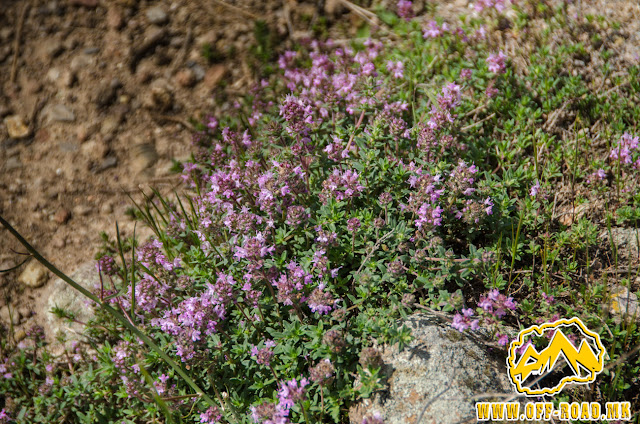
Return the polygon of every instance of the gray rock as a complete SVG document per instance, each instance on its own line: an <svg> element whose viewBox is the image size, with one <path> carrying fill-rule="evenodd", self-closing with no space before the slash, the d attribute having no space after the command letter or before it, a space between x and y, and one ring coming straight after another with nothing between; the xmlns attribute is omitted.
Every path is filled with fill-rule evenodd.
<svg viewBox="0 0 640 424"><path fill-rule="evenodd" d="M18 282L32 288L37 288L42 286L46 282L48 277L46 268L45 268L38 262L34 260L31 260L24 269L18 277Z"/></svg>
<svg viewBox="0 0 640 424"><path fill-rule="evenodd" d="M138 173L146 169L151 167L157 160L158 156L157 152L153 143L140 143L142 144L137 144L132 147L131 156L132 160L131 163L131 167L134 171Z"/></svg>
<svg viewBox="0 0 640 424"><path fill-rule="evenodd" d="M611 238L609 235L608 231L604 231L601 236L608 242L612 241L616 248L619 261L626 262L639 259L639 251L638 240L640 236L640 232L637 232L635 228L611 228Z"/></svg>
<svg viewBox="0 0 640 424"><path fill-rule="evenodd" d="M75 76L74 73L67 69L63 70L56 68L50 68L46 75L47 79L55 84L59 88L68 88L72 86L75 80Z"/></svg>
<svg viewBox="0 0 640 424"><path fill-rule="evenodd" d="M147 10L145 14L147 18L151 24L160 25L167 23L168 19L168 16L165 10L160 6L156 6Z"/></svg>
<svg viewBox="0 0 640 424"><path fill-rule="evenodd" d="M61 104L48 104L44 109L42 113L46 118L47 123L56 122L75 122L75 115L73 111L65 105Z"/></svg>
<svg viewBox="0 0 640 424"><path fill-rule="evenodd" d="M97 47L87 47L83 49L83 53L89 55L94 55L100 52L100 49Z"/></svg>
<svg viewBox="0 0 640 424"><path fill-rule="evenodd" d="M489 348L468 334L462 334L432 317L421 314L415 314L406 319L405 324L412 329L414 340L400 353L397 346L382 345L378 347L383 360L382 373L387 377L388 391L375 393L371 398L361 400L351 407L349 415L351 424L360 424L364 417L380 413L386 424L425 423L452 424L472 418L475 422L475 396L490 393L515 393L509 381L504 358L490 353Z"/></svg>
<svg viewBox="0 0 640 424"><path fill-rule="evenodd" d="M96 168L95 173L99 173L104 171L117 165L117 159L115 156L111 155L105 158L100 165Z"/></svg>
<svg viewBox="0 0 640 424"><path fill-rule="evenodd" d="M636 294L629 292L628 288L620 285L616 285L611 287L608 298L607 310L613 316L614 322L620 324L623 318L627 318L630 320L640 321L640 308Z"/></svg>
<svg viewBox="0 0 640 424"><path fill-rule="evenodd" d="M197 82L199 82L203 80L205 76L206 72L203 67L196 63L191 66L189 66L190 68L193 72L195 76Z"/></svg>
<svg viewBox="0 0 640 424"><path fill-rule="evenodd" d="M69 341L74 339L77 340L81 337L84 326L76 322L70 322L65 319L60 319L50 311L55 307L61 308L74 314L77 321L85 323L94 317L94 311L85 296L62 280L58 278L52 284L52 289L47 302L47 323L49 327L46 332L53 340L59 332L64 333ZM93 260L83 264L74 272L69 277L74 281L91 292L96 286L100 284L100 279Z"/></svg>
<svg viewBox="0 0 640 424"><path fill-rule="evenodd" d="M82 71L94 65L96 61L95 57L81 53L73 57L70 63L70 67L71 71L76 72Z"/></svg>
<svg viewBox="0 0 640 424"><path fill-rule="evenodd" d="M10 171L12 170L21 168L23 166L21 161L20 161L19 157L15 156L14 156L7 159L4 164L4 170L6 171Z"/></svg>

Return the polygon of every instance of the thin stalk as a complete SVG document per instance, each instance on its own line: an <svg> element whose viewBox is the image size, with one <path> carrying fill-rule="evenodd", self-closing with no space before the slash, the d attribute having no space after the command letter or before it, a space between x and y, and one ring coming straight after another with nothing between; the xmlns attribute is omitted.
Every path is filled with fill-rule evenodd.
<svg viewBox="0 0 640 424"><path fill-rule="evenodd" d="M518 226L516 232L514 239L512 243L512 257L509 274L509 283L507 288L507 292L508 291L512 282L512 274L515 262L516 253L522 224L524 215L524 212L521 210Z"/></svg>

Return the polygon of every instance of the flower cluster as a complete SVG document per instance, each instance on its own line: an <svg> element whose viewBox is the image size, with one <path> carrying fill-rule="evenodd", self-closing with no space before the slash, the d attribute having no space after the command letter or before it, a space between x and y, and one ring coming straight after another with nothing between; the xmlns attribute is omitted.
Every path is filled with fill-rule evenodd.
<svg viewBox="0 0 640 424"><path fill-rule="evenodd" d="M97 270L107 276L112 276L116 275L119 269L113 257L109 255L104 255L97 261L96 266Z"/></svg>
<svg viewBox="0 0 640 424"><path fill-rule="evenodd" d="M176 306L170 309L166 309L162 317L152 319L151 324L166 333L175 337L176 343L176 354L184 361L193 359L196 354L198 342L203 344L205 337L217 332L218 326L225 320L227 303L232 299L235 283L233 277L220 272L215 284L208 283L205 291L196 296L186 298Z"/></svg>
<svg viewBox="0 0 640 424"><path fill-rule="evenodd" d="M406 0L399 0L397 4L397 12L398 16L408 21L412 18L413 18L414 15L412 7L413 7L412 1Z"/></svg>
<svg viewBox="0 0 640 424"><path fill-rule="evenodd" d="M484 311L498 318L501 318L505 316L507 310L516 310L517 304L512 298L499 293L498 289L494 289L489 291L487 295L480 296L480 299L477 305Z"/></svg>
<svg viewBox="0 0 640 424"><path fill-rule="evenodd" d="M316 365L309 370L310 376L310 380L318 385L323 386L330 384L333 379L335 372L335 368L329 359L325 358Z"/></svg>
<svg viewBox="0 0 640 424"><path fill-rule="evenodd" d="M211 424L218 423L222 417L217 407L210 407L204 412L200 414L200 423L207 424Z"/></svg>
<svg viewBox="0 0 640 424"><path fill-rule="evenodd" d="M619 161L622 163L629 164L633 162L633 155L634 151L638 150L640 143L640 136L633 136L629 133L625 132L622 136L619 142L611 150L609 156L611 159ZM640 158L633 164L636 168L640 167Z"/></svg>
<svg viewBox="0 0 640 424"><path fill-rule="evenodd" d="M359 175L356 171L347 169L347 170L342 171L336 168L330 176L323 183L323 190L320 196L320 200L325 204L331 197L338 201L350 200L359 197L365 188L359 181Z"/></svg>
<svg viewBox="0 0 640 424"><path fill-rule="evenodd" d="M270 361L274 354L273 349L277 344L272 340L265 340L265 346L259 350L257 346L253 346L251 350L251 355L255 358L257 363L266 366L270 366Z"/></svg>
<svg viewBox="0 0 640 424"><path fill-rule="evenodd" d="M505 4L505 0L478 0L474 3L474 7L477 12L481 12L485 9L494 8L499 12L501 12L505 9L506 5Z"/></svg>
<svg viewBox="0 0 640 424"><path fill-rule="evenodd" d="M290 422L289 417L290 411L293 407L295 403L304 400L306 393L305 387L309 384L309 379L303 378L298 382L297 378L281 383L278 392L278 404L266 402L258 406L251 406L251 414L252 418L255 423L270 424L287 424Z"/></svg>
<svg viewBox="0 0 640 424"><path fill-rule="evenodd" d="M469 308L464 308L461 310L463 314L457 313L454 315L453 320L451 326L458 331L462 332L468 329L475 330L479 329L479 319L475 318L473 309Z"/></svg>
<svg viewBox="0 0 640 424"><path fill-rule="evenodd" d="M507 56L500 50L497 54L493 53L488 56L486 60L488 67L488 71L498 74L503 74L506 70L506 60Z"/></svg>

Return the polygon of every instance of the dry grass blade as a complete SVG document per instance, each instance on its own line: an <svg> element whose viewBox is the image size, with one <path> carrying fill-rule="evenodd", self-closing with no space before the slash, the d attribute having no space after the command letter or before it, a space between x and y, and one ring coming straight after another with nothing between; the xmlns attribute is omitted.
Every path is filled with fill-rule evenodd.
<svg viewBox="0 0 640 424"><path fill-rule="evenodd" d="M380 26L380 21L376 15L376 14L370 11L347 0L340 0L340 3L361 17L370 24L374 26Z"/></svg>
<svg viewBox="0 0 640 424"><path fill-rule="evenodd" d="M259 18L258 16L241 8L234 5L232 5L221 0L212 0L213 2L214 3L227 8L233 11L241 14L253 20L258 20Z"/></svg>
<svg viewBox="0 0 640 424"><path fill-rule="evenodd" d="M13 83L15 82L17 71L17 66L20 50L21 38L25 20L27 15L27 13L31 6L33 2L27 2L24 6L18 20L18 24L14 40L14 44L13 48L14 52L11 69L10 76L10 82Z"/></svg>

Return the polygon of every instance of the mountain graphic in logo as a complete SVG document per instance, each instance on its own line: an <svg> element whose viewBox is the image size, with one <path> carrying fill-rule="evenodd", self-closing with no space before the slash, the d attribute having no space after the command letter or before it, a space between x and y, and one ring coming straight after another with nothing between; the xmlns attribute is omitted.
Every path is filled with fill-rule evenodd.
<svg viewBox="0 0 640 424"><path fill-rule="evenodd" d="M603 370L606 351L600 341L598 334L587 329L579 318L573 318L569 320L562 319L552 323L547 323L540 326L532 326L520 332L518 338L511 343L507 363L509 378L517 391L528 396L550 395L559 393L567 383L585 384L595 381L596 376ZM545 378L554 368L561 357L569 365L570 375L563 376L559 383L544 388ZM539 351L532 343L525 344L526 337L541 336L547 331L555 331L548 346ZM571 327L575 329L580 338L578 348L569 340L563 331ZM531 376L535 384L530 383L530 387L524 384ZM519 353L523 346L525 351Z"/></svg>

